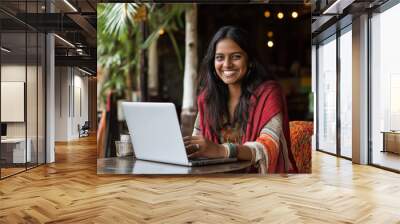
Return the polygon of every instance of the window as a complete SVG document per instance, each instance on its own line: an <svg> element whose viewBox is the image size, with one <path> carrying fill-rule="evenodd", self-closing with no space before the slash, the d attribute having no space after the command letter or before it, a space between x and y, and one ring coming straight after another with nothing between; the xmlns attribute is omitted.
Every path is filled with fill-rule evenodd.
<svg viewBox="0 0 400 224"><path fill-rule="evenodd" d="M318 88L317 92L318 96L318 137L317 141L318 141L317 149L332 153L336 153L336 82L336 36L331 36L326 42L319 45L317 58L318 68Z"/></svg>
<svg viewBox="0 0 400 224"><path fill-rule="evenodd" d="M396 28L400 19L400 3L393 7L379 14L374 14L371 20L371 58L372 62L371 67L371 97L370 101L371 105L371 115L372 164L379 165L393 169L400 170L400 156L395 153L391 153L392 150L388 150L384 145L384 132L400 131L400 64L398 60L398 54L400 51L400 32ZM400 138L400 132L397 136Z"/></svg>
<svg viewBox="0 0 400 224"><path fill-rule="evenodd" d="M351 25L349 27L345 29L340 37L340 154L345 157L352 158L352 38Z"/></svg>

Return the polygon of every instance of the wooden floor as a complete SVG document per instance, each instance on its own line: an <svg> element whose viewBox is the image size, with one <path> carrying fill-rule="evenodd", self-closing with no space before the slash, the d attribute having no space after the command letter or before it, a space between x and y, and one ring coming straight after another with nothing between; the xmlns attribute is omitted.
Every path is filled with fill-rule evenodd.
<svg viewBox="0 0 400 224"><path fill-rule="evenodd" d="M400 154L398 154L390 152L383 152L376 150L373 155L373 163L378 165L386 167L397 170L400 170Z"/></svg>
<svg viewBox="0 0 400 224"><path fill-rule="evenodd" d="M400 223L400 175L368 166L352 165L350 161L336 158L332 156L317 152L313 152L313 174L284 176L276 175L262 177L254 176L197 176L193 177L169 176L148 177L120 176L96 176L96 147L94 138L84 138L80 141L67 144L58 144L56 151L56 163L34 169L0 181L0 223L178 223L386 223Z"/></svg>
<svg viewBox="0 0 400 224"><path fill-rule="evenodd" d="M26 169L24 164L20 165L19 163L18 167L11 167L1 168L1 178L5 178L9 176L14 175L18 173L26 171L28 169L32 169L36 167L37 167L37 165L36 163L34 164L31 163L30 165L28 162Z"/></svg>
<svg viewBox="0 0 400 224"><path fill-rule="evenodd" d="M5 177L21 172L26 170L24 166L24 168L3 168L5 167L1 168L1 176L2 178Z"/></svg>

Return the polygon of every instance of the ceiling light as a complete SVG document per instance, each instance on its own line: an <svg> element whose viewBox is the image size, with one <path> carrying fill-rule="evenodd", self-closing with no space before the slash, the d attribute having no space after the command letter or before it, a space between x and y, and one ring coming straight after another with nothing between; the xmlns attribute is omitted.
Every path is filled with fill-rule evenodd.
<svg viewBox="0 0 400 224"><path fill-rule="evenodd" d="M1 51L3 51L7 53L10 53L12 51L4 47L1 47L1 49L0 47Z"/></svg>
<svg viewBox="0 0 400 224"><path fill-rule="evenodd" d="M273 40L272 42L271 40L267 42L267 46L270 48L272 48L274 45Z"/></svg>
<svg viewBox="0 0 400 224"><path fill-rule="evenodd" d="M279 12L277 15L278 20L279 19L283 19L284 15L282 12Z"/></svg>
<svg viewBox="0 0 400 224"><path fill-rule="evenodd" d="M293 19L294 18L297 18L298 17L298 13L295 11L293 11L291 15Z"/></svg>
<svg viewBox="0 0 400 224"><path fill-rule="evenodd" d="M93 75L91 73L78 67L78 71L79 70L84 73L88 75Z"/></svg>
<svg viewBox="0 0 400 224"><path fill-rule="evenodd" d="M75 48L75 45L74 45L70 42L60 36L56 34L53 35L65 43L73 48Z"/></svg>
<svg viewBox="0 0 400 224"><path fill-rule="evenodd" d="M267 37L270 38L272 38L274 34L272 31L268 31L267 33Z"/></svg>
<svg viewBox="0 0 400 224"><path fill-rule="evenodd" d="M64 0L64 1L73 11L78 12L78 11L68 0Z"/></svg>
<svg viewBox="0 0 400 224"><path fill-rule="evenodd" d="M269 10L266 10L264 13L264 17L269 18L271 14Z"/></svg>
<svg viewBox="0 0 400 224"><path fill-rule="evenodd" d="M346 8L354 2L356 0L336 0L326 9L321 13L324 14L342 14L344 9Z"/></svg>

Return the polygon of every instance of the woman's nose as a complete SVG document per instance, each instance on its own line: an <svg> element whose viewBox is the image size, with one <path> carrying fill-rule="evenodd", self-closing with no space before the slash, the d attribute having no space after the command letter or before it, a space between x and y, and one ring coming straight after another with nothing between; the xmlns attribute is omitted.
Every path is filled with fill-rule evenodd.
<svg viewBox="0 0 400 224"><path fill-rule="evenodd" d="M224 61L223 66L226 67L230 67L232 65L232 61L227 57Z"/></svg>

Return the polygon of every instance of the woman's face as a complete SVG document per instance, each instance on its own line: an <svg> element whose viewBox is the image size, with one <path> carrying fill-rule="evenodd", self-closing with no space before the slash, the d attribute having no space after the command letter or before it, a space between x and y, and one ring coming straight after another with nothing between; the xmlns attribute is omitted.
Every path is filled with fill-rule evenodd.
<svg viewBox="0 0 400 224"><path fill-rule="evenodd" d="M239 46L236 42L230 39L226 38L221 40L217 43L216 48L214 62L215 69L217 74L225 84L230 85L235 85L240 84L242 79L246 75L248 67L248 57L246 53Z"/></svg>

